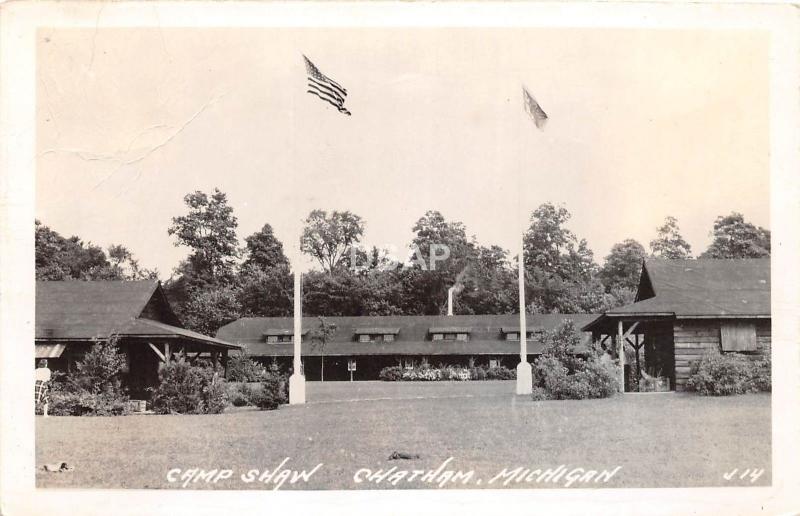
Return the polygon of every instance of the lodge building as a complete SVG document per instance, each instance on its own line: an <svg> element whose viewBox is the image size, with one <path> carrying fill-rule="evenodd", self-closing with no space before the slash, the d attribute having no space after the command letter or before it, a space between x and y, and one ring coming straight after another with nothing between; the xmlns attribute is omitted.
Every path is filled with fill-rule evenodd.
<svg viewBox="0 0 800 516"><path fill-rule="evenodd" d="M35 359L47 358L49 369L57 371L70 371L94 343L115 338L126 361L123 379L133 398L144 399L149 398L147 388L158 385L158 364L171 360L176 353L183 351L192 360L202 355L224 366L229 351L238 350L240 346L185 329L168 302L160 283L156 280L137 281L40 281L36 282Z"/></svg>

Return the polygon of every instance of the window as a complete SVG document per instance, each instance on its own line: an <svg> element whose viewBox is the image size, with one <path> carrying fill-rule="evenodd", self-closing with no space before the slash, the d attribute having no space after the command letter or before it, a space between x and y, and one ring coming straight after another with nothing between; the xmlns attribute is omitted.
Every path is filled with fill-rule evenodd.
<svg viewBox="0 0 800 516"><path fill-rule="evenodd" d="M432 340L436 341L439 340L444 340L444 334L438 333L434 333L432 336Z"/></svg>
<svg viewBox="0 0 800 516"><path fill-rule="evenodd" d="M757 351L757 345L755 324L747 322L722 322L720 329L721 343L722 351L733 351L738 352L753 351Z"/></svg>
<svg viewBox="0 0 800 516"><path fill-rule="evenodd" d="M491 368L495 368L499 366L499 361L495 359L490 359L489 362L489 367Z"/></svg>
<svg viewBox="0 0 800 516"><path fill-rule="evenodd" d="M275 343L279 342L278 336L276 335L271 335L267 336L267 342L270 343Z"/></svg>
<svg viewBox="0 0 800 516"><path fill-rule="evenodd" d="M506 336L506 340L512 341L516 341L519 340L519 333L507 333Z"/></svg>
<svg viewBox="0 0 800 516"><path fill-rule="evenodd" d="M384 334L383 336L383 340L386 342L390 342L394 341L394 337L396 337L392 334Z"/></svg>
<svg viewBox="0 0 800 516"><path fill-rule="evenodd" d="M279 342L283 342L284 343L293 341L293 335L283 335L279 337ZM302 336L301 339L302 341Z"/></svg>
<svg viewBox="0 0 800 516"><path fill-rule="evenodd" d="M371 335L367 334L362 334L360 335L359 336L359 342L365 343L373 341Z"/></svg>
<svg viewBox="0 0 800 516"><path fill-rule="evenodd" d="M463 341L467 341L468 339L468 334L464 333L458 333L456 336L456 340Z"/></svg>

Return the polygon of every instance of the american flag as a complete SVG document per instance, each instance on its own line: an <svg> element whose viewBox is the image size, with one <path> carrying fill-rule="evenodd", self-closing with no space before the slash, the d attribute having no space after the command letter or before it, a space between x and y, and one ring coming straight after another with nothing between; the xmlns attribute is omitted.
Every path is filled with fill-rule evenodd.
<svg viewBox="0 0 800 516"><path fill-rule="evenodd" d="M548 115L544 112L535 99L523 84L522 88L523 92L523 98L525 109L526 111L533 120L537 128L543 129L548 119Z"/></svg>
<svg viewBox="0 0 800 516"><path fill-rule="evenodd" d="M308 88L307 92L318 97L336 107L340 113L351 115L350 111L344 107L344 102L347 95L347 90L336 82L321 73L319 69L304 55L303 55L308 75Z"/></svg>

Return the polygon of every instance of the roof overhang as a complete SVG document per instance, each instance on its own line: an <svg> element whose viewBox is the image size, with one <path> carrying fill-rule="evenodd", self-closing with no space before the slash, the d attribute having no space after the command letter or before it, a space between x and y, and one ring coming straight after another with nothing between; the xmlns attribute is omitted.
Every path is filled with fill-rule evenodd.
<svg viewBox="0 0 800 516"><path fill-rule="evenodd" d="M66 348L66 344L62 343L47 343L43 344L37 343L35 346L35 359L50 358L57 358L62 355Z"/></svg>
<svg viewBox="0 0 800 516"><path fill-rule="evenodd" d="M357 335L388 335L386 334L397 335L400 331L400 327L364 327L362 328L356 328L353 332Z"/></svg>
<svg viewBox="0 0 800 516"><path fill-rule="evenodd" d="M261 335L266 337L270 336L294 336L294 329L279 329L271 328L266 330ZM301 335L305 335L310 331L307 329L301 330Z"/></svg>
<svg viewBox="0 0 800 516"><path fill-rule="evenodd" d="M429 334L440 333L472 333L472 327L463 327L449 326L447 327L429 327Z"/></svg>

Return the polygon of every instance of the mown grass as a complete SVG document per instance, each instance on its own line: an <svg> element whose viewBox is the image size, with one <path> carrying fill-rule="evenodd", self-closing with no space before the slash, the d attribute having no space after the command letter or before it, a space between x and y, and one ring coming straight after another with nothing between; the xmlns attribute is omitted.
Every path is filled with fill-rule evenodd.
<svg viewBox="0 0 800 516"><path fill-rule="evenodd" d="M265 412L249 408L231 409L221 415L189 416L144 415L106 418L36 417L36 466L63 460L76 468L70 473L37 472L38 487L172 488L179 486L166 480L170 468L232 469L233 477L215 484L193 483L191 488L268 489L275 486L242 482L239 476L250 469L272 469L289 456L288 468L309 470L319 463L324 464L308 483L284 484L283 489L393 488L390 484L354 483L353 476L358 469L434 469L451 456L450 469L474 470L476 478L489 479L505 468L554 468L560 465L599 470L623 466L607 484L590 484L585 487L666 487L768 485L770 481L770 396L762 394L722 398L701 397L691 394L629 394L605 400L536 402L513 395L514 382L381 383L375 382L309 384L309 404ZM722 475L734 469L762 468L766 471L754 484L736 477L727 482ZM421 455L419 459L388 461L393 450ZM430 488L430 484L402 481L397 488ZM557 487L563 484L521 483L509 487ZM480 487L501 487L483 482Z"/></svg>

